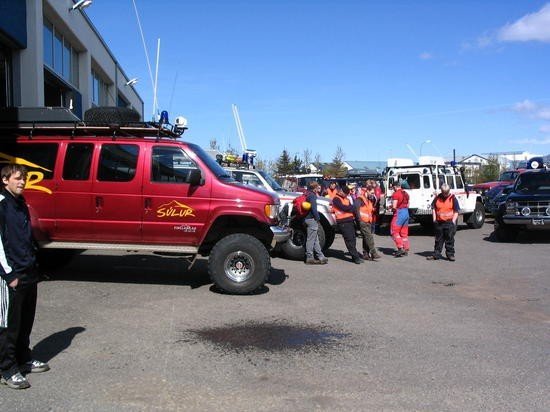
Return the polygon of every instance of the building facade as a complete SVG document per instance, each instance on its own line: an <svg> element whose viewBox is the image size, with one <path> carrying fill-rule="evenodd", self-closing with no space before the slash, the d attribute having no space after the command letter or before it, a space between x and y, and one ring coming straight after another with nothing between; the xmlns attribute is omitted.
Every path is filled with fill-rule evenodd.
<svg viewBox="0 0 550 412"><path fill-rule="evenodd" d="M135 89L129 77L125 73L88 17L80 7L73 7L79 2L71 0L0 0L0 107L69 107L80 119L88 108L99 106L113 106L134 108L143 117L143 101Z"/></svg>

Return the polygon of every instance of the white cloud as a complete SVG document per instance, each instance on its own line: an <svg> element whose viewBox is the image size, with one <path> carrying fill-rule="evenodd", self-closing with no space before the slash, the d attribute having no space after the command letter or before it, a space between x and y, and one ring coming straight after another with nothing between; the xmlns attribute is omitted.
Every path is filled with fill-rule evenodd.
<svg viewBox="0 0 550 412"><path fill-rule="evenodd" d="M550 137L546 137L548 138L535 139L537 138L529 138L511 141L511 143L513 143L525 145L550 145Z"/></svg>
<svg viewBox="0 0 550 412"><path fill-rule="evenodd" d="M423 60L429 60L433 58L433 55L431 53L427 52L422 52L419 56L420 59Z"/></svg>
<svg viewBox="0 0 550 412"><path fill-rule="evenodd" d="M542 125L539 129L539 132L544 133L550 133L550 124L546 124Z"/></svg>
<svg viewBox="0 0 550 412"><path fill-rule="evenodd" d="M508 24L497 31L497 39L504 42L523 41L521 42L531 41L550 42L550 3L548 3L537 12L525 15L514 23Z"/></svg>
<svg viewBox="0 0 550 412"><path fill-rule="evenodd" d="M550 120L550 107L541 105L527 99L513 105L512 110L515 112L523 114L533 119Z"/></svg>

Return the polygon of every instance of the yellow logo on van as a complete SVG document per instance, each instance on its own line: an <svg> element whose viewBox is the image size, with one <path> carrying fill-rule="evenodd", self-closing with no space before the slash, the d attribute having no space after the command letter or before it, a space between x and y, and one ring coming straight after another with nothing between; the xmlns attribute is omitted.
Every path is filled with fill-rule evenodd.
<svg viewBox="0 0 550 412"><path fill-rule="evenodd" d="M30 170L27 175L25 189L35 190L42 191L49 194L52 194L52 192L49 188L42 186L39 184L44 178L44 173L37 170ZM51 170L50 170L21 158L10 156L6 154L0 152L0 159L5 159L5 161L0 161L0 163L15 163L19 164L35 169L41 169L51 173Z"/></svg>
<svg viewBox="0 0 550 412"><path fill-rule="evenodd" d="M156 211L157 217L161 218L176 217L195 217L194 210L190 207L182 203L173 200L173 201L159 206Z"/></svg>

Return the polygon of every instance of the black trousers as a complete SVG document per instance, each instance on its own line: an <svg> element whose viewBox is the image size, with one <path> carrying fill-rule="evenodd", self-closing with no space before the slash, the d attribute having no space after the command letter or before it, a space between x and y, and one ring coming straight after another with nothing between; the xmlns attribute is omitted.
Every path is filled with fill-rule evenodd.
<svg viewBox="0 0 550 412"><path fill-rule="evenodd" d="M353 221L349 222L338 222L338 226L342 235L347 249L351 255L353 259L360 258L360 254L358 252L356 246L356 240L355 225Z"/></svg>
<svg viewBox="0 0 550 412"><path fill-rule="evenodd" d="M33 359L30 347L30 337L35 317L37 297L37 283L27 285L19 286L14 290L8 287L9 293L8 324L8 328L0 328L0 373L7 379L19 371L19 366Z"/></svg>
<svg viewBox="0 0 550 412"><path fill-rule="evenodd" d="M441 255L444 244L445 246L447 256L454 256L455 252L454 243L454 238L456 231L456 225L451 221L447 222L436 222L434 226L435 232L435 239L434 252L436 256Z"/></svg>

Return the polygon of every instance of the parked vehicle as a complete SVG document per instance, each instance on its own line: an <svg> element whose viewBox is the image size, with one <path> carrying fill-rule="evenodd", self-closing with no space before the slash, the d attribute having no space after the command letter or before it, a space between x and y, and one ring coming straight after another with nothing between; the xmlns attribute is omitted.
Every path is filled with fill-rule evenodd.
<svg viewBox="0 0 550 412"><path fill-rule="evenodd" d="M291 236L286 242L282 242L278 246L284 256L290 259L301 260L305 258L305 244L307 237L303 220L292 213L292 201L303 193L295 192L287 190L280 186L274 178L264 171L256 169L240 168L226 168L234 179L246 185L252 185L278 195L281 203L282 215L279 217L288 224L291 229ZM326 251L332 244L335 238L336 230L336 223L334 215L331 210L330 200L318 196L317 204L321 219L319 230L319 237L321 248Z"/></svg>
<svg viewBox="0 0 550 412"><path fill-rule="evenodd" d="M494 227L494 233L497 240L505 242L515 240L520 230L534 231L537 230L550 231L550 170L542 164L542 160L534 159L529 163L534 170L528 170L520 174L507 197L505 202L501 203L498 208L495 218Z"/></svg>
<svg viewBox="0 0 550 412"><path fill-rule="evenodd" d="M513 184L516 178L524 169L519 169L511 171L506 171L501 173L497 181L493 181L475 184L473 188L478 194L484 195L489 190L497 186Z"/></svg>
<svg viewBox="0 0 550 412"><path fill-rule="evenodd" d="M428 226L432 224L432 203L442 184L447 183L451 188L451 193L455 195L459 203L460 209L459 213L470 228L481 228L485 220L485 211L481 196L474 192L466 191L464 181L460 171L457 167L447 166L443 162L433 164L406 166L388 167L385 172L384 185L387 189L385 204L381 206L380 215L392 216L391 207L392 183L398 180L405 183L401 186L409 195L409 212L412 220L421 224Z"/></svg>
<svg viewBox="0 0 550 412"><path fill-rule="evenodd" d="M491 209L493 206L493 199L498 196L502 194L503 189L509 185L499 185L492 188L487 191L482 197L483 203L485 208L485 212L490 214L491 212L492 214Z"/></svg>
<svg viewBox="0 0 550 412"><path fill-rule="evenodd" d="M499 193L493 197L490 202L489 207L490 207L490 211L489 213L494 216L495 216L497 212L500 205L501 204L506 201L507 198L513 189L513 185L507 185L499 191Z"/></svg>
<svg viewBox="0 0 550 412"><path fill-rule="evenodd" d="M148 123L106 123L100 124L60 121L54 124L41 122L37 119L31 123L22 123L9 119L0 124L1 158L3 163L16 161L30 168L25 195L31 214L33 231L43 254L51 250L59 252L86 249L154 251L179 253L195 259L199 255L208 256L208 270L213 283L223 291L238 294L249 293L264 285L270 271L269 249L289 238L291 231L279 225L280 200L275 194L238 183L198 145L177 140L183 129Z"/></svg>
<svg viewBox="0 0 550 412"><path fill-rule="evenodd" d="M315 181L322 185L323 178L322 174L309 173L311 174L300 174L284 176L282 180L282 187L290 191L297 192L305 192L309 183Z"/></svg>

